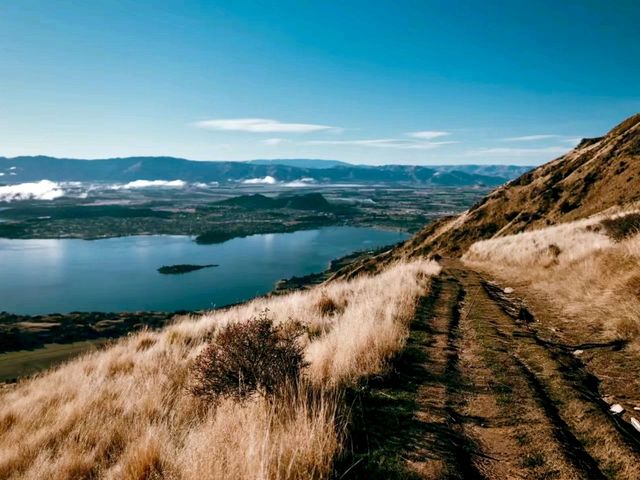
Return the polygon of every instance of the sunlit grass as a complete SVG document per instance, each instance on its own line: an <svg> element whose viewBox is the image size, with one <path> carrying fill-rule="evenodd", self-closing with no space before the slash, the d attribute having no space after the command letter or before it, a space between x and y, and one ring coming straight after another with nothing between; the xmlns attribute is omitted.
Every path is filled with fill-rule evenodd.
<svg viewBox="0 0 640 480"><path fill-rule="evenodd" d="M263 298L231 309L184 320L159 332L142 332L121 340L104 351L92 353L23 383L0 397L0 478L51 480L77 478L135 479L160 478L193 479L300 479L327 478L337 453L342 449L343 432L347 416L342 394L343 388L385 368L386 361L403 346L418 299L429 287L429 277L441 270L435 262L420 261L394 265L379 275L335 283L281 297ZM223 325L247 321L266 311L276 324L293 319L307 327L305 355L309 365L304 378L290 395L280 396L277 401L256 396L242 403L227 399L215 405L193 396L189 390L192 362ZM318 307L330 303L340 308Z"/></svg>

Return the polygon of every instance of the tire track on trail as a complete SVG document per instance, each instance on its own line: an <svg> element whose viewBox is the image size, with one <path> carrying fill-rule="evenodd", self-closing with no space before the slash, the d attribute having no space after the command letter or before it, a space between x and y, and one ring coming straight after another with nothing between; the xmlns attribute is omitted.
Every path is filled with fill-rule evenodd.
<svg viewBox="0 0 640 480"><path fill-rule="evenodd" d="M511 479L558 479L563 480L640 479L640 460L605 412L584 397L584 387L581 375L566 371L567 365L560 361L556 351L534 337L530 330L535 322L533 315L520 314L518 303L509 306L511 314L483 286L483 278L457 261L444 259L442 275L432 280L431 293L420 300L405 349L393 364L392 372L384 378L373 379L358 395L354 403L355 433L351 438L353 453L348 459L344 479L504 480Z"/></svg>
<svg viewBox="0 0 640 480"><path fill-rule="evenodd" d="M460 366L460 324L462 313L462 305L465 299L466 293L455 278L450 277L443 280L450 291L449 301L440 312L441 318L434 318L434 322L439 323L448 321L446 332L447 341L446 346L446 361L444 369L445 389L445 422L449 431L450 441L453 447L447 465L445 478L476 479L484 479L484 475L477 469L474 457L483 455L474 439L467 435L465 424L468 420L462 412L473 387L463 375ZM433 357L438 358L437 352Z"/></svg>
<svg viewBox="0 0 640 480"><path fill-rule="evenodd" d="M351 447L353 453L339 465L337 478L350 479L473 479L484 480L485 476L476 467L475 457L483 455L472 438L466 435L465 424L470 420L461 412L471 387L460 372L460 305L464 298L464 293L455 279L441 276L433 279L430 294L420 300L404 351L394 363L392 373L383 379L374 379L353 400Z"/></svg>
<svg viewBox="0 0 640 480"><path fill-rule="evenodd" d="M569 478L592 479L617 478L623 479L640 478L639 458L634 447L618 430L610 414L592 401L593 390L590 397L585 395L587 376L575 362L570 364L562 361L567 355L559 356L556 349L537 338L534 332L535 319L531 312L522 313L524 303L516 299L510 306L498 301L486 287L487 283L478 274L463 267L459 262L449 261L447 270L458 276L466 289L477 291L478 298L474 306L467 312L484 355L485 361L510 390L502 403L506 406L505 415L509 418L509 409L513 407L512 421L520 423L520 428L514 428L513 434L520 435L519 431L528 430L527 442L520 441L526 460L520 473L525 478Z"/></svg>

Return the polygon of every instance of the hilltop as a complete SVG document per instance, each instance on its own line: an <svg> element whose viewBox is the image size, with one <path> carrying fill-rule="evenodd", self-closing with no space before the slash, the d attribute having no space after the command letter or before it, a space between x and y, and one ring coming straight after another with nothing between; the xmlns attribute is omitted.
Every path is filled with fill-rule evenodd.
<svg viewBox="0 0 640 480"><path fill-rule="evenodd" d="M640 114L636 114L618 125L602 137L582 140L577 147L565 155L530 171L494 191L461 216L442 220L426 227L403 248L403 253L418 253L461 254L475 241L519 232L584 218L612 207L624 205L640 200Z"/></svg>

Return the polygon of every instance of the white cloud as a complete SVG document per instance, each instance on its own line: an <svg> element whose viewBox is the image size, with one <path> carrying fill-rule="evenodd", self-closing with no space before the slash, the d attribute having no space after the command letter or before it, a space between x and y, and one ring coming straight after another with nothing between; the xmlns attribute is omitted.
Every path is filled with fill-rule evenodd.
<svg viewBox="0 0 640 480"><path fill-rule="evenodd" d="M262 143L268 146L277 146L287 142L287 140L282 138L271 138L264 140Z"/></svg>
<svg viewBox="0 0 640 480"><path fill-rule="evenodd" d="M277 183L277 181L274 177L270 176L266 176L262 178L255 178L247 179L242 181L243 184L263 184L272 185Z"/></svg>
<svg viewBox="0 0 640 480"><path fill-rule="evenodd" d="M237 131L257 133L308 133L321 131L334 130L335 127L317 124L297 123L285 123L274 119L252 118L240 118L238 119L216 119L197 122L195 124L198 128L229 131Z"/></svg>
<svg viewBox="0 0 640 480"><path fill-rule="evenodd" d="M152 188L184 188L187 184L187 182L180 180L164 181L166 180L137 180L121 185L114 185L109 188L115 190L131 189Z"/></svg>
<svg viewBox="0 0 640 480"><path fill-rule="evenodd" d="M450 132L438 131L418 131L414 132L410 132L406 134L411 137L425 140L429 140L441 137L450 135Z"/></svg>
<svg viewBox="0 0 640 480"><path fill-rule="evenodd" d="M554 139L561 138L561 135L551 134L541 134L537 135L530 135L514 137L509 137L501 139L501 141L512 141L519 142L536 141L550 139Z"/></svg>
<svg viewBox="0 0 640 480"><path fill-rule="evenodd" d="M422 142L410 140L390 138L384 139L371 139L349 140L327 140L309 141L305 144L312 145L333 145L356 146L379 148L414 149L432 149L437 148L443 145L458 143L458 142L449 141L433 142Z"/></svg>
<svg viewBox="0 0 640 480"><path fill-rule="evenodd" d="M17 184L0 187L0 201L10 202L24 200L46 200L50 201L65 195L65 191L58 183L47 180L42 180L38 182Z"/></svg>
<svg viewBox="0 0 640 480"><path fill-rule="evenodd" d="M489 148L467 151L466 156L508 156L517 157L532 156L546 154L550 155L567 153L567 147L555 146L554 147L532 148L511 148L507 147Z"/></svg>
<svg viewBox="0 0 640 480"><path fill-rule="evenodd" d="M315 182L316 181L312 178L304 177L284 184L283 186L288 187L307 187L314 186Z"/></svg>

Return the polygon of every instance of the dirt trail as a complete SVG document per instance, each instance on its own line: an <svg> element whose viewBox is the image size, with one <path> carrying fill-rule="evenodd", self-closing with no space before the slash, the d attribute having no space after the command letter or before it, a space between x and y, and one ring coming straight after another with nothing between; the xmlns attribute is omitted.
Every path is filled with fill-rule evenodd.
<svg viewBox="0 0 640 480"><path fill-rule="evenodd" d="M344 478L491 479L640 479L640 444L635 433L608 411L608 405L601 400L594 380L566 347L540 339L532 327L536 319L521 303L458 262L444 261L444 271L435 281L430 296L421 300L405 353L398 362L394 374L377 384L360 399L361 427L366 429L366 454Z"/></svg>

